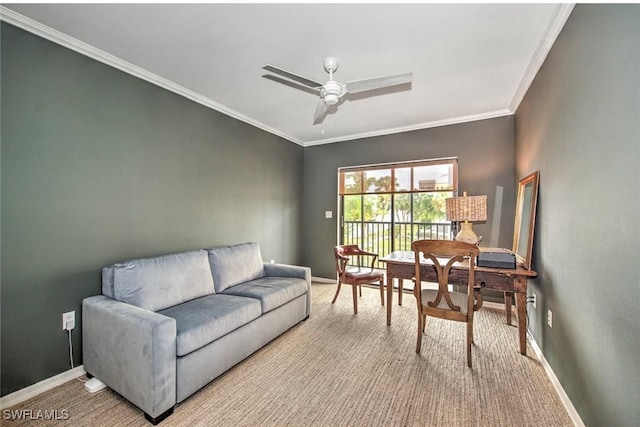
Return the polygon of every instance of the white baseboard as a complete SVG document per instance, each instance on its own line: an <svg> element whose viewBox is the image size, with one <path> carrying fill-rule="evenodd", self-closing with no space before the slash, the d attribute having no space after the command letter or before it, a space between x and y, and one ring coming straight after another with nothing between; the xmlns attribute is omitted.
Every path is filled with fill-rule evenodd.
<svg viewBox="0 0 640 427"><path fill-rule="evenodd" d="M494 310L505 311L505 307L503 303L488 301L483 301L483 307L489 309ZM517 317L517 312L516 315Z"/></svg>
<svg viewBox="0 0 640 427"><path fill-rule="evenodd" d="M0 410L16 405L62 384L86 374L82 364L79 366L24 388L0 398Z"/></svg>
<svg viewBox="0 0 640 427"><path fill-rule="evenodd" d="M317 277L312 276L311 280L314 282L328 284L336 284L337 282L336 278L332 279Z"/></svg>
<svg viewBox="0 0 640 427"><path fill-rule="evenodd" d="M542 351L535 340L529 338L529 342L534 352L540 361L545 371L568 414L575 427L585 427L585 425L562 386L559 380L544 356Z"/></svg>

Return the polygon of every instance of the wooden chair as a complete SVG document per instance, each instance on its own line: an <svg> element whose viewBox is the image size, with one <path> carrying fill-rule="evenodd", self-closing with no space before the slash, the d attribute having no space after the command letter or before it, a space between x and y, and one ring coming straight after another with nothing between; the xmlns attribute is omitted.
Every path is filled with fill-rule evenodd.
<svg viewBox="0 0 640 427"><path fill-rule="evenodd" d="M384 306L384 275L382 271L374 268L375 263L378 257L378 254L365 251L359 248L358 245L339 245L334 247L334 252L338 277L338 286L331 304L335 303L343 283L352 285L353 304L354 308L354 314L357 314L357 299L358 299L356 287L359 288L359 294L362 295L361 285L379 283L381 302ZM370 258L371 262L370 266L363 265L363 258Z"/></svg>
<svg viewBox="0 0 640 427"><path fill-rule="evenodd" d="M420 355L422 336L425 330L426 316L434 317L467 323L467 335L466 339L467 361L468 366L472 367L471 345L473 341L473 314L482 304L482 298L479 292L479 287L475 287L474 275L475 263L479 250L476 245L464 242L441 240L420 240L412 243L415 259L415 278L414 295L416 296L418 312L418 331L416 351ZM454 263L463 261L468 262L467 288L466 292L453 292L448 289L450 274L454 274L459 278L461 273L463 280L467 273L465 270L459 270L452 273L452 267ZM430 268L436 270L438 281L438 289L422 289L421 270ZM425 265L424 259L431 261L432 265ZM460 284L459 279L455 283Z"/></svg>

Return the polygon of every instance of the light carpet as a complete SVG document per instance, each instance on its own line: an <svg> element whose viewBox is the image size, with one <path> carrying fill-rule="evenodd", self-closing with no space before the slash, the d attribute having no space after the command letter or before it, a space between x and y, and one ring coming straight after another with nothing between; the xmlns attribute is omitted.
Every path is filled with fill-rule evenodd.
<svg viewBox="0 0 640 427"><path fill-rule="evenodd" d="M571 421L538 360L529 347L527 356L519 355L517 326L507 326L503 312L484 308L476 313L474 325L473 369L467 368L465 356L465 324L429 318L420 356L415 353L417 318L415 301L409 293L400 307L394 298L392 325L386 326L386 309L380 305L379 290L364 287L357 316L352 313L351 289L346 285L335 305L330 303L336 285L313 284L311 316L177 406L173 415L159 425L166 427L179 426L529 426L573 426ZM81 381L73 380L9 409L23 412L29 419L7 420L5 409L1 422L3 426L71 425L76 426L149 426L141 411L107 388L93 395L86 392ZM58 415L58 421L36 419L44 411Z"/></svg>

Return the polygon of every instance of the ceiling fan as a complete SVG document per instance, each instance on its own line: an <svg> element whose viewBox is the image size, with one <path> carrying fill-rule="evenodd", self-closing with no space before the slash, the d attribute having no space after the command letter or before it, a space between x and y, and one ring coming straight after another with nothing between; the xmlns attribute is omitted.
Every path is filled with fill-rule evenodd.
<svg viewBox="0 0 640 427"><path fill-rule="evenodd" d="M352 94L380 89L393 86L409 83L412 81L412 73L408 73L350 81L345 84L340 83L334 80L333 74L338 68L339 62L337 58L329 57L322 62L325 70L329 75L329 80L324 84L315 81L301 76L272 65L267 65L262 68L292 81L300 84L305 87L293 86L305 90L311 89L321 96L314 115L314 123L318 123L323 120L330 106L337 104L346 94Z"/></svg>

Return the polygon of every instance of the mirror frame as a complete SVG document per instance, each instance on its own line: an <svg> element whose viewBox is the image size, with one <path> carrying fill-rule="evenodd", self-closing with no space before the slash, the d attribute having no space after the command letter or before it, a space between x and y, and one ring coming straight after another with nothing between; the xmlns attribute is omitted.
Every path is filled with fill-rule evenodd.
<svg viewBox="0 0 640 427"><path fill-rule="evenodd" d="M519 181L518 186L512 251L515 255L518 263L527 269L531 270L533 242L539 179L539 171L535 171ZM530 188L531 199L528 202L528 206L525 206L525 196L527 188ZM523 240L526 236L526 241Z"/></svg>

